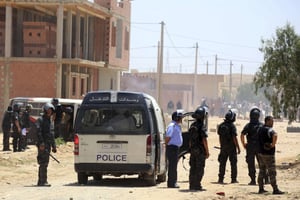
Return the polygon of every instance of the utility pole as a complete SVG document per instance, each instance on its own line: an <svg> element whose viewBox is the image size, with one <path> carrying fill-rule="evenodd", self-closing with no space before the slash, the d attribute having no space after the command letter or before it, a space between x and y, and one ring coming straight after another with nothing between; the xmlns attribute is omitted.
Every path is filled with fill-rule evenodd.
<svg viewBox="0 0 300 200"><path fill-rule="evenodd" d="M218 59L216 54L215 59L215 82L216 88L215 89L216 95L216 99L218 99L218 93L219 95L218 91L219 89L218 85L217 70L217 59Z"/></svg>
<svg viewBox="0 0 300 200"><path fill-rule="evenodd" d="M208 76L208 72L209 64L207 60L206 67L206 73Z"/></svg>
<svg viewBox="0 0 300 200"><path fill-rule="evenodd" d="M162 89L162 81L163 65L163 57L164 39L164 26L165 24L162 20L161 25L161 38L160 43L159 54L157 70L158 75L157 84L157 100L160 106L162 106L162 104L161 99L162 99L161 95Z"/></svg>
<svg viewBox="0 0 300 200"><path fill-rule="evenodd" d="M241 70L240 83L240 87L242 85L243 73L243 64L241 64Z"/></svg>
<svg viewBox="0 0 300 200"><path fill-rule="evenodd" d="M230 61L230 73L229 88L229 101L231 105L232 95L232 64L233 66L232 61Z"/></svg>
<svg viewBox="0 0 300 200"><path fill-rule="evenodd" d="M198 61L198 43L196 43L195 59L195 63L194 78L194 82L193 86L194 84L193 90L194 88L193 93L193 104L192 102L193 107L196 107L197 95L196 96L197 92L197 74L198 76L197 70L198 66L197 68L198 63L197 65Z"/></svg>

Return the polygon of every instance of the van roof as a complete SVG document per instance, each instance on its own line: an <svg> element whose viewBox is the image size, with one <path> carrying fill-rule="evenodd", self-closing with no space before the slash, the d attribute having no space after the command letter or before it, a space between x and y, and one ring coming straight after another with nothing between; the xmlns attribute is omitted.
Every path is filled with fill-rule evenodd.
<svg viewBox="0 0 300 200"><path fill-rule="evenodd" d="M142 100L140 99L148 98L152 100L150 101L156 102L156 100L150 95L142 92L124 91L104 90L106 91L96 91L88 92L84 98L83 100L83 104L96 103L114 103L118 102L129 103L137 103Z"/></svg>

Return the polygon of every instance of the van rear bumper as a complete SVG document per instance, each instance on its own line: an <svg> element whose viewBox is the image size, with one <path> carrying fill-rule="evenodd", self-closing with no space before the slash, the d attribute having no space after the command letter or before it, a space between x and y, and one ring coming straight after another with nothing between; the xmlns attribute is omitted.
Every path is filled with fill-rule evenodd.
<svg viewBox="0 0 300 200"><path fill-rule="evenodd" d="M151 174L154 170L154 167L150 164L129 164L101 163L75 163L74 168L75 166L75 171L78 172L93 173L112 174L116 173L127 174L132 174L147 173Z"/></svg>

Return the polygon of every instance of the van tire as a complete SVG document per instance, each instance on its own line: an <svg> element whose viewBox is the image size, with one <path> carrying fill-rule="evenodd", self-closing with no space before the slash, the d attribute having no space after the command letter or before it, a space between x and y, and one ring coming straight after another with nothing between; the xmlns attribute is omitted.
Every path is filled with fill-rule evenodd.
<svg viewBox="0 0 300 200"><path fill-rule="evenodd" d="M166 180L166 172L165 172L162 174L157 176L157 181L160 182L165 182Z"/></svg>
<svg viewBox="0 0 300 200"><path fill-rule="evenodd" d="M155 186L156 184L156 175L154 171L151 175L147 174L144 174L144 180L146 180L148 186Z"/></svg>
<svg viewBox="0 0 300 200"><path fill-rule="evenodd" d="M81 184L86 185L88 181L88 176L84 173L81 172L77 173L77 175L78 183Z"/></svg>

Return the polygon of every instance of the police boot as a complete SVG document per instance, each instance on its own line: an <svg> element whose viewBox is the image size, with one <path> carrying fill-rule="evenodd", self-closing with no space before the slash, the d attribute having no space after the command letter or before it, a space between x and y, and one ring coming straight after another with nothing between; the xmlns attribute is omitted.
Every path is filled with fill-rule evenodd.
<svg viewBox="0 0 300 200"><path fill-rule="evenodd" d="M251 178L251 181L247 184L250 185L256 185L256 183L255 178Z"/></svg>
<svg viewBox="0 0 300 200"><path fill-rule="evenodd" d="M223 178L219 178L218 180L218 184L224 184Z"/></svg>

